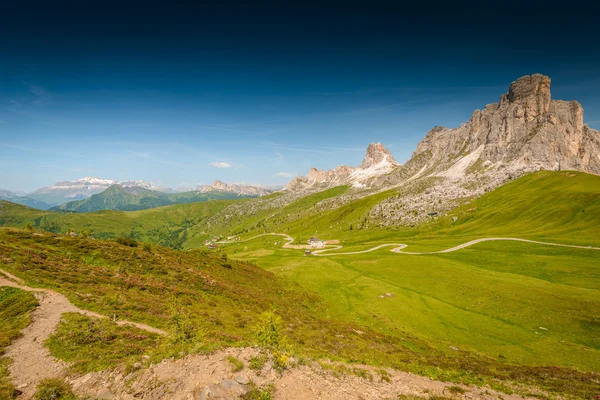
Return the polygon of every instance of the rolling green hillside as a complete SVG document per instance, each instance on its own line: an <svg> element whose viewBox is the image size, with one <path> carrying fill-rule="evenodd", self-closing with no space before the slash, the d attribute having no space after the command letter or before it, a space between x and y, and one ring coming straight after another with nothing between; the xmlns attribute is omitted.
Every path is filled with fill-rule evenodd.
<svg viewBox="0 0 600 400"><path fill-rule="evenodd" d="M273 244L277 239L267 236L255 240L228 244L225 250L233 257L251 261L266 269L287 277L318 293L332 304L331 316L348 316L381 332L396 335L406 332L434 343L440 348L457 347L521 365L559 365L594 371L600 371L600 252L596 250L556 247L520 242L486 242L451 253L426 255L394 254L389 247L365 254L319 257L303 257L302 250L284 249ZM377 221L367 217L371 207L383 193L355 201L337 209L298 219L287 225L287 233L301 243L316 233L323 240L339 239L344 251L364 250L385 243L405 243L408 251L424 252L443 250L475 239L489 237L514 237L585 246L600 246L600 177L583 173L567 172L539 172L513 181L425 225L410 229L382 230L375 228ZM392 296L380 298L388 292Z"/></svg>
<svg viewBox="0 0 600 400"><path fill-rule="evenodd" d="M128 237L143 241L147 241L175 248L181 248L188 240L188 228L196 225L208 217L218 212L231 203L231 201L210 201L177 205L130 212L114 211L104 211L92 213L73 213L41 211L0 200L0 226L7 226L24 228L30 223L33 229L57 233L65 233L72 230L79 234L86 232L96 238L105 238ZM198 239L207 238L205 233L196 233Z"/></svg>
<svg viewBox="0 0 600 400"><path fill-rule="evenodd" d="M340 239L353 248L366 247L388 241L410 238L421 247L410 248L416 251L431 249L439 250L441 246L450 243L460 244L470 238L474 239L489 236L501 236L537 239L550 239L582 245L600 245L600 176L571 171L555 172L544 171L525 176L502 186L478 198L466 203L445 215L431 219L429 223L420 226L391 229L378 229L378 221L386 216L370 216L369 211L380 200L390 196L391 192L383 192L357 200L333 210L310 214L284 224L268 226L267 231L284 231L302 241L317 233L323 238ZM429 242L431 247L423 247Z"/></svg>
<svg viewBox="0 0 600 400"><path fill-rule="evenodd" d="M585 245L600 244L600 224L595 223L600 217L600 177L578 172L549 172L545 171L525 176L507 184L421 226L390 229L379 229L379 220L386 217L369 215L371 208L380 201L396 194L395 190L383 192L352 201L337 208L321 210L316 206L321 201L333 198L347 192L348 188L343 186L301 198L281 208L254 212L253 202L269 201L282 195L276 194L256 199L244 199L236 201L209 201L205 203L184 204L132 212L104 211L82 215L60 212L43 212L0 200L0 226L24 227L30 222L34 228L55 232L65 232L69 229L88 230L99 237L130 236L134 238L170 245L161 238L165 235L187 235L177 242L187 248L201 247L208 235L224 236L242 233L248 237L265 232L287 232L302 242L316 234L321 237L341 240L348 249L358 249L382 243L382 241L411 239L415 250L439 249L439 245L451 243L460 244L466 239L487 236L517 236L522 238L541 239L547 238Z"/></svg>
<svg viewBox="0 0 600 400"><path fill-rule="evenodd" d="M173 193L169 194L151 190L140 187L123 187L120 185L113 185L101 193L95 194L86 199L66 203L51 209L53 211L91 212L107 210L134 211L176 204L180 204L209 201L210 200L225 200L246 198L251 196L243 196L232 192L214 191L206 193L195 191L180 193Z"/></svg>
<svg viewBox="0 0 600 400"><path fill-rule="evenodd" d="M300 360L325 358L383 366L414 372L439 379L494 387L509 392L527 393L539 388L551 393L579 396L591 393L600 378L598 374L582 372L572 368L519 365L503 357L488 357L461 346L460 352L437 346L437 342L418 338L399 327L409 316L400 314L395 322L384 317L387 309L402 305L404 313L416 302L394 290L394 297L383 300L371 295L380 292L369 280L375 281L372 264L364 262L361 268L340 269L333 264L321 265L307 263L300 266L291 253L282 254L281 264L290 272L284 274L268 272L242 260L233 260L222 253L199 250L183 252L160 247L132 247L115 242L0 228L0 268L18 276L31 286L51 288L64 294L77 306L104 314L148 324L170 332L168 338L148 337L153 342L149 349L152 361L231 346L247 346L258 342L254 332L264 323L287 337L288 344L279 350ZM120 340L106 340L102 346L96 343L98 326L86 319L68 315L59 331L49 343L54 355L73 361L80 372L105 368L123 362L141 360L142 354L134 352L123 358L119 352L123 345ZM321 297L303 288L284 275L295 276L301 268L308 269L318 291L326 284L335 296ZM369 310L362 316L351 309L338 312L360 300ZM283 320L273 325L265 318L274 309ZM435 324L436 316L424 313L415 324L431 319ZM115 331L111 337L118 338L122 331ZM429 333L435 337L435 325ZM437 307L433 303L428 306L433 310ZM94 354L103 356L100 361ZM389 324L383 330L381 324Z"/></svg>
<svg viewBox="0 0 600 400"><path fill-rule="evenodd" d="M348 191L348 186L340 186L302 197L283 206L265 209L261 209L255 204L266 202L281 196L280 192L246 202L235 202L221 211L204 220L199 224L189 228L189 240L185 247L192 248L204 245L198 238L202 239L201 232L209 232L215 236L235 235L248 232L269 232L286 229L289 222L312 214L314 206L321 201L338 196Z"/></svg>

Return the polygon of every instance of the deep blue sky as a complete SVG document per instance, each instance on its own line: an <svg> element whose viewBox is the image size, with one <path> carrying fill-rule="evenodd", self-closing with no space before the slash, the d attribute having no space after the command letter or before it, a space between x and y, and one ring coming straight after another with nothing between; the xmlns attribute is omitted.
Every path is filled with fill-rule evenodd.
<svg viewBox="0 0 600 400"><path fill-rule="evenodd" d="M551 76L553 98L580 101L584 106L586 123L600 129L600 48L594 12L581 5L575 10L553 10L550 6L502 4L501 10L486 9L484 4L441 6L425 1L420 10L369 2L370 8L337 7L304 3L300 6L248 5L221 2L219 6L191 5L179 2L99 3L93 7L79 1L3 6L0 10L0 188L26 191L90 175L120 180L142 179L166 186L191 186L219 179L229 182L285 184L294 174L305 174L311 166L328 169L340 164L359 165L369 142L381 141L402 162L406 161L422 137L435 125L454 127L467 120L473 111L499 99L512 81L523 75L539 72Z"/></svg>

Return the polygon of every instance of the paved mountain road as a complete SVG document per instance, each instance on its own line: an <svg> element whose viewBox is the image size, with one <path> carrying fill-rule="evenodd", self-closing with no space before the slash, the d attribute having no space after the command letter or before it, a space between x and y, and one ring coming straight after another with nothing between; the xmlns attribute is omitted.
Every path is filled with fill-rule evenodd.
<svg viewBox="0 0 600 400"><path fill-rule="evenodd" d="M395 247L389 251L396 253L414 255L427 255L448 253L460 250L482 242L491 241L515 241L543 245L572 248L594 250L600 250L600 247L573 245L546 242L516 238L490 237L472 240L454 247L442 250L430 252L414 252L402 251L409 246L405 244L393 243L381 244L377 246L364 250L348 252L330 253L329 252L342 249L344 247L340 245L323 249L317 249L312 251L313 256L328 256L349 255L362 254L378 250L387 247ZM287 234L277 233L265 233L246 239L240 242L247 242L259 237L270 235L284 237L288 242L281 247L285 248L301 248L310 249L310 245L290 245L295 239ZM233 241L222 241L221 244L234 243Z"/></svg>

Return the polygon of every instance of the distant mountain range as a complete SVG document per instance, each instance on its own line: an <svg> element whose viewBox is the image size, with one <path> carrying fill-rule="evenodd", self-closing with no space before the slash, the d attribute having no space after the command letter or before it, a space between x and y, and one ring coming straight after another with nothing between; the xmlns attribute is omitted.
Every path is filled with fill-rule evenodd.
<svg viewBox="0 0 600 400"><path fill-rule="evenodd" d="M133 180L120 182L115 180L105 179L94 177L85 177L74 181L66 181L58 182L52 186L42 188L28 194L27 197L46 203L52 206L60 205L70 201L86 199L91 196L102 192L114 185L118 185L122 187L136 187L155 190L161 190L161 188L154 187L151 183L139 180Z"/></svg>
<svg viewBox="0 0 600 400"><path fill-rule="evenodd" d="M206 193L217 191L227 192L250 196L264 196L282 188L282 186L272 185L250 185L234 183L235 184L228 184L218 180L216 180L210 185L199 185L194 190Z"/></svg>
<svg viewBox="0 0 600 400"><path fill-rule="evenodd" d="M73 181L66 181L58 182L52 186L42 188L28 194L21 195L5 190L0 190L0 199L5 200L43 210L50 209L71 210L76 211L107 209L140 209L158 206L214 199L224 199L262 196L282 188L278 186L229 184L216 180L210 185L201 185L194 188L178 190L155 186L148 182L137 180L119 181L94 177L86 177ZM107 208L100 208L102 201L97 198L90 202L82 202L94 195L102 193L112 187L112 190L105 194ZM124 191L118 191L114 186L121 187Z"/></svg>
<svg viewBox="0 0 600 400"><path fill-rule="evenodd" d="M123 186L116 184L99 193L93 195L86 199L73 201L51 208L52 211L56 211L91 212L105 210L114 210L129 211L140 210L176 204L199 202L214 200L224 200L237 199L249 197L257 197L250 195L243 195L232 192L214 190L207 192L195 191L180 193L164 193L148 189L138 186Z"/></svg>
<svg viewBox="0 0 600 400"><path fill-rule="evenodd" d="M6 200L14 203L19 204L38 209L45 210L49 209L51 206L41 201L31 198L14 193L7 190L0 190L0 200Z"/></svg>

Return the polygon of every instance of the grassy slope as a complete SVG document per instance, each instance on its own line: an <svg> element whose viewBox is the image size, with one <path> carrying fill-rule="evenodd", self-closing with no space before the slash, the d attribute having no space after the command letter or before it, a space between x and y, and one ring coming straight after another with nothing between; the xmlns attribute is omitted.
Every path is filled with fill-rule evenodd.
<svg viewBox="0 0 600 400"><path fill-rule="evenodd" d="M313 208L318 202L340 195L346 192L350 188L347 186L340 186L303 197L279 209L260 210L249 215L241 215L225 210L211 219L210 225L202 223L197 226L190 229L189 235L190 239L185 247L191 248L203 245L199 240L193 240L197 232L209 231L215 235L232 235L241 234L247 232L271 232L285 229L291 221L307 217L314 213ZM253 201L264 201L280 195L277 193Z"/></svg>
<svg viewBox="0 0 600 400"><path fill-rule="evenodd" d="M306 237L318 229L321 236L334 236L345 241L347 245L360 247L364 242L364 247L392 239L400 240L413 239L412 245L418 245L423 247L411 247L411 251L438 250L449 244L461 244L464 238L475 238L497 236L560 240L564 242L584 245L600 245L600 225L596 222L600 213L600 176L575 172L538 172L513 181L479 198L428 224L412 229L373 229L357 230L356 227L380 197L386 197L386 192L355 201L341 208L297 221L289 230L293 236ZM452 216L458 217L457 223L452 223ZM349 230L349 224L354 224L354 231Z"/></svg>
<svg viewBox="0 0 600 400"><path fill-rule="evenodd" d="M155 246L151 252L125 246L113 242L14 230L0 229L0 254L10 255L0 259L0 267L24 279L29 285L53 288L65 294L75 305L105 314L147 323L173 332L175 321L187 320L195 333L204 337L201 348L206 349L230 345L245 345L252 341L252 329L262 312L274 309L292 326L286 329L295 344L311 354L334 354L359 359L361 348L373 347L375 353L384 354L389 350L390 343L372 343L380 335L368 333L364 336L341 339L334 337L337 332L352 331L356 325L325 318L323 314L325 306L319 298L290 281L247 263L230 260L218 253L197 250L182 252ZM181 349L172 346L163 352L162 356L176 354Z"/></svg>
<svg viewBox="0 0 600 400"><path fill-rule="evenodd" d="M5 229L0 229L0 254L9 255L0 259L0 267L26 280L29 285L53 288L65 294L76 305L108 315L115 315L166 329L173 334L165 340L148 337L140 339L136 346L128 346L127 341L139 333L125 327L116 329L103 323L95 324L84 318L69 315L49 343L54 355L77 362L76 369L82 371L103 368L114 361L131 363L140 359L142 353L150 354L153 360L189 352L207 351L223 346L254 344L252 331L262 312L273 308L283 317L284 329L297 356L324 357L394 367L438 378L468 383L489 384L500 389L507 381L542 387L552 392L578 394L587 393L597 384L598 376L561 368L515 367L496 360L463 351L438 350L407 332L376 332L369 327L370 321L358 318L355 322L338 313L339 298L330 303L306 291L290 281L242 261L232 261L217 253L196 250L183 252L154 246L151 252L120 245L114 242ZM297 270L298 257L289 252L282 252L287 271ZM344 289L350 302L356 295L355 287L349 285ZM315 275L316 288L329 279L319 279ZM330 261L333 274L337 274L334 261ZM344 274L344 279L350 279L348 271L338 271ZM114 357L115 352L122 352L125 357ZM108 359L100 361L95 359L101 356ZM181 341L182 336L192 338Z"/></svg>
<svg viewBox="0 0 600 400"><path fill-rule="evenodd" d="M0 395L0 399L12 399L17 397L14 387L10 381L8 367L10 360L6 358L1 358L4 353L6 347L14 340L20 336L20 331L29 324L31 311L37 306L37 302L33 294L13 288L4 287L0 287Z"/></svg>
<svg viewBox="0 0 600 400"><path fill-rule="evenodd" d="M197 224L207 217L216 213L229 205L232 201L210 201L199 203L184 204L131 212L113 211L105 211L84 214L41 211L6 202L0 200L0 226L24 227L30 222L34 228L59 233L65 233L69 229L74 229L77 233L81 230L89 230L94 237L103 238L111 238L125 236L173 247L180 247L187 239L186 231L189 227Z"/></svg>
<svg viewBox="0 0 600 400"><path fill-rule="evenodd" d="M316 291L332 304L331 312L335 317L348 316L385 333L408 332L427 339L441 348L452 345L516 363L532 365L561 365L600 371L600 254L594 251L551 247L511 242L487 242L454 253L424 256L395 255L386 250L360 255L322 258L301 256L301 252L273 247L273 237L253 242L233 244L227 250L232 256L250 260L262 267L288 277ZM290 226L289 233L303 240L317 231L322 239L340 239L346 250L359 250L383 243L408 243L410 250L421 251L440 250L480 237L498 236L519 237L585 245L600 245L600 176L567 172L541 172L512 182L428 225L410 230L348 230L349 224L366 214L378 195L359 200L339 209L298 221ZM379 299L378 295L393 292L394 298ZM450 223L452 214L459 218L455 224Z"/></svg>

